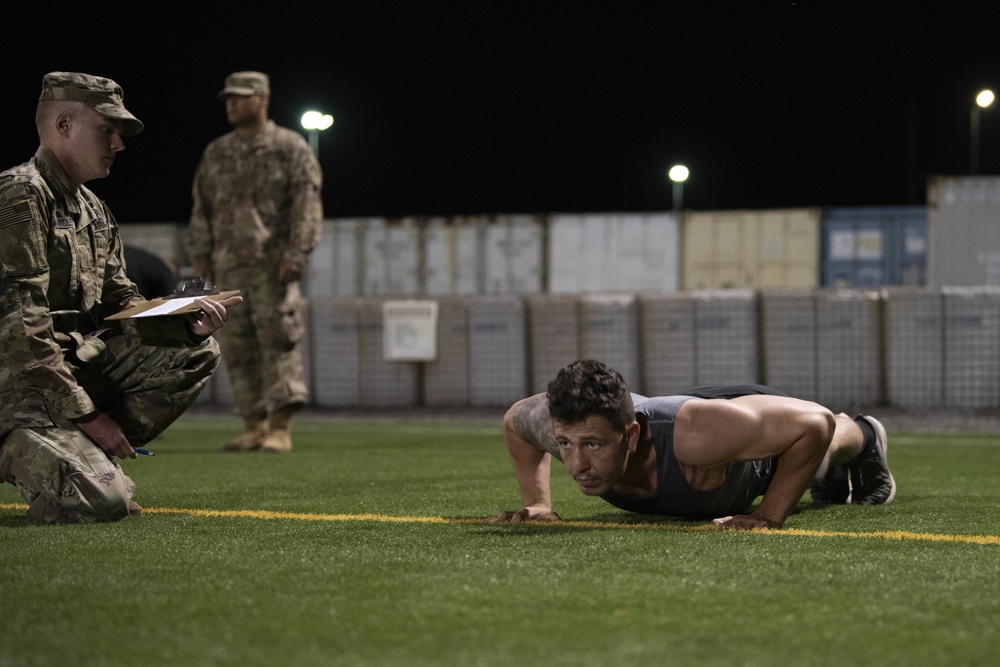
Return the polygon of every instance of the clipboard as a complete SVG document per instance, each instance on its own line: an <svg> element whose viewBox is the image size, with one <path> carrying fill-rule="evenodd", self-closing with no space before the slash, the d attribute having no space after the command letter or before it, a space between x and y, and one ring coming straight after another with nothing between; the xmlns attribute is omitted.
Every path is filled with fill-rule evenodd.
<svg viewBox="0 0 1000 667"><path fill-rule="evenodd" d="M174 315L199 311L198 306L193 302L205 298L217 301L223 300L231 296L239 294L240 290L229 290L213 294L205 294L190 296L175 296L156 298L128 308L115 314L106 317L105 320L115 320L161 316Z"/></svg>

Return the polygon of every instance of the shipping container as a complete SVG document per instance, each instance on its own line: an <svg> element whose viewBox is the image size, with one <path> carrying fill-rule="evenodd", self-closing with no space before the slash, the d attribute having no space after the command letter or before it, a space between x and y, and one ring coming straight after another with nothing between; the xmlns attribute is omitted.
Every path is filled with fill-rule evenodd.
<svg viewBox="0 0 1000 667"><path fill-rule="evenodd" d="M684 290L784 287L816 287L818 283L820 236L820 208L791 209L685 212L681 225L683 278L682 285Z"/></svg>
<svg viewBox="0 0 1000 667"><path fill-rule="evenodd" d="M309 256L302 281L302 292L308 296L327 297L334 295L334 286L336 282L334 273L336 265L335 258L336 239L335 230L337 222L333 220L324 220L322 224L321 237L316 247Z"/></svg>
<svg viewBox="0 0 1000 667"><path fill-rule="evenodd" d="M392 219L376 218L366 220L363 229L363 261L364 275L363 294L368 295L414 295L420 293L421 287L419 276L421 261L420 222L414 217Z"/></svg>
<svg viewBox="0 0 1000 667"><path fill-rule="evenodd" d="M670 213L620 213L616 214L557 214L549 217L547 228L547 291L551 293L577 293L603 291L677 291L679 282L679 227L676 214Z"/></svg>
<svg viewBox="0 0 1000 667"><path fill-rule="evenodd" d="M990 285L1000 285L1000 176L945 177L939 176L928 180L928 221L927 284L932 287Z"/></svg>
<svg viewBox="0 0 1000 667"><path fill-rule="evenodd" d="M363 218L359 219L337 219L332 227L334 260L333 275L334 281L333 296L346 297L354 297L363 295L365 278L365 239L366 227L371 219Z"/></svg>
<svg viewBox="0 0 1000 667"><path fill-rule="evenodd" d="M431 218L425 221L423 231L423 293L428 296L477 294L481 292L480 286L485 280L481 258L481 240L487 220L482 218L460 217L449 218Z"/></svg>
<svg viewBox="0 0 1000 667"><path fill-rule="evenodd" d="M927 206L902 206L898 207L851 207L825 209L822 219L822 286L836 288L872 288L897 285L920 286L925 284L927 221Z"/></svg>
<svg viewBox="0 0 1000 667"><path fill-rule="evenodd" d="M485 228L481 263L485 271L485 281L480 292L488 294L519 293L537 293L543 290L543 265L544 225L540 217L531 215L498 215L493 218Z"/></svg>

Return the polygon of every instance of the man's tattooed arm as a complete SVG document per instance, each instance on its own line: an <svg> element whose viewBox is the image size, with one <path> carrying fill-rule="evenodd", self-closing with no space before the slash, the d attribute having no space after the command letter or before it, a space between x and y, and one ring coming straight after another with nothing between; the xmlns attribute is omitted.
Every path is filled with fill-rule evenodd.
<svg viewBox="0 0 1000 667"><path fill-rule="evenodd" d="M520 401L517 405L511 421L514 432L526 442L540 450L545 451L559 458L559 449L554 437L551 417L549 413L546 394L540 393Z"/></svg>

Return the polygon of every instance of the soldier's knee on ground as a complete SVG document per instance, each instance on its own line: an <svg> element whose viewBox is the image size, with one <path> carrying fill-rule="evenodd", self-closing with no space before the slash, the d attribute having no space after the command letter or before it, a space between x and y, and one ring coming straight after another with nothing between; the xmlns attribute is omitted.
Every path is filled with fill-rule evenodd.
<svg viewBox="0 0 1000 667"><path fill-rule="evenodd" d="M120 471L117 476L120 480L115 483L101 483L86 475L72 474L62 488L61 493L55 494L49 491L38 492L21 483L16 484L22 495L29 503L27 514L34 519L48 523L88 523L117 521L129 515L132 507L131 499L134 486Z"/></svg>
<svg viewBox="0 0 1000 667"><path fill-rule="evenodd" d="M8 435L0 452L0 466L4 467L6 477L16 485L21 496L29 505L27 514L34 519L50 523L85 523L103 521L116 521L129 515L130 504L135 485L118 464L109 458L82 434L59 429L19 429Z"/></svg>
<svg viewBox="0 0 1000 667"><path fill-rule="evenodd" d="M129 503L134 491L134 484L119 467L113 472L108 472L98 476L87 474L72 474L66 487L75 489L82 502L75 507L66 508L75 514L81 522L98 521L117 521L129 515Z"/></svg>
<svg viewBox="0 0 1000 667"><path fill-rule="evenodd" d="M119 469L97 476L76 472L70 473L64 481L61 492L57 495L50 493L40 493L29 506L28 515L38 520L50 523L86 523L119 521L130 514L131 500L134 490L134 483Z"/></svg>

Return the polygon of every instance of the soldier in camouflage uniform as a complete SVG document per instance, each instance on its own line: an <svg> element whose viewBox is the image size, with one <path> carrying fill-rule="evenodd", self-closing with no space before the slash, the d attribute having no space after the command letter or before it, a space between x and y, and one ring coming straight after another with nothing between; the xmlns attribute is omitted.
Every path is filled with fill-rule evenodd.
<svg viewBox="0 0 1000 667"><path fill-rule="evenodd" d="M240 302L240 296L220 302L200 300L197 315L107 321L106 317L144 301L126 274L118 226L108 207L82 184L108 175L115 155L125 148L122 137L138 134L144 125L124 108L122 89L110 79L80 73L54 72L45 75L35 118L41 145L32 160L0 174L0 399L0 480L15 485L29 506L28 515L41 521L66 523L117 520L142 510L132 499L135 486L114 458L137 458L134 449L156 437L192 403L219 363L218 347L211 335L225 322L228 307ZM76 324L85 313L100 329L83 335Z"/></svg>
<svg viewBox="0 0 1000 667"><path fill-rule="evenodd" d="M291 415L309 400L300 348L304 330L299 282L311 252L318 243L322 226L321 166L301 134L276 125L267 115L270 91L268 75L247 70L229 75L219 96L225 103L227 118L234 130L212 141L205 150L194 179L192 213L186 236L186 251L196 273L217 284L241 290L247 301L219 337L237 408L245 423L244 432L222 446L222 451L291 451Z"/></svg>

